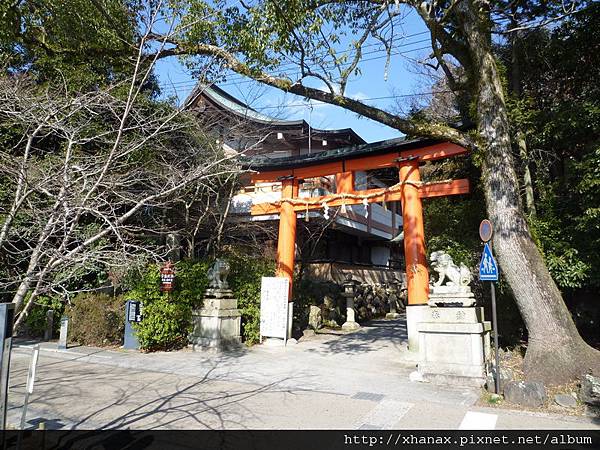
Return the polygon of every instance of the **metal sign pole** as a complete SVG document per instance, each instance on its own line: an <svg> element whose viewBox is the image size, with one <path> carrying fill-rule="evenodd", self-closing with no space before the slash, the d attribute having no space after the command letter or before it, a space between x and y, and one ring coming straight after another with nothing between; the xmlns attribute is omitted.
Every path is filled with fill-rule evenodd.
<svg viewBox="0 0 600 450"><path fill-rule="evenodd" d="M23 431L24 431L26 423L26 418L29 400L29 396L33 393L37 366L39 356L40 346L41 345L37 344L33 347L30 363L26 386L25 396L23 405L17 442L17 449L20 450L21 447Z"/></svg>
<svg viewBox="0 0 600 450"><path fill-rule="evenodd" d="M492 315L494 334L495 358L496 369L495 386L495 390L496 394L500 394L500 375L499 354L498 331L497 320L497 316L496 299L494 282L492 280L490 283L491 290L492 310Z"/></svg>
<svg viewBox="0 0 600 450"><path fill-rule="evenodd" d="M485 219L481 223L479 229L479 234L481 239L484 243L484 250L479 270L480 274L480 280L489 280L490 282L492 309L492 317L494 337L495 359L495 393L500 395L500 372L499 351L496 298L494 281L498 281L499 271L492 253L493 246L491 240L493 232L493 225L489 220Z"/></svg>
<svg viewBox="0 0 600 450"><path fill-rule="evenodd" d="M21 432L25 427L27 410L29 401L29 397L33 392L35 380L37 364L39 356L40 345L36 344L33 348L27 380L25 397L22 412L20 426Z"/></svg>
<svg viewBox="0 0 600 450"><path fill-rule="evenodd" d="M498 333L497 318L497 312L496 301L495 288L494 281L490 281L491 294L492 308L492 316L494 335L495 359L496 374L495 379L495 393L500 395L500 376L499 353ZM490 248L493 252L493 244L490 240Z"/></svg>

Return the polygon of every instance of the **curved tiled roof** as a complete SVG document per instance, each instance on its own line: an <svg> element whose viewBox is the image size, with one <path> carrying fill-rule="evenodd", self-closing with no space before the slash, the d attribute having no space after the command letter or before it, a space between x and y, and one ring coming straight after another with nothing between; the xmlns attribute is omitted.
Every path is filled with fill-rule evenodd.
<svg viewBox="0 0 600 450"><path fill-rule="evenodd" d="M199 82L184 103L184 108L189 108L193 106L196 101L200 96L204 96L222 107L227 111L237 116L263 125L267 125L279 128L300 128L309 129L309 124L304 120L283 120L274 118L261 113L252 108L246 104L215 85L209 85ZM352 141L359 143L365 143L364 139L360 136L351 128L328 130L319 129L311 127L312 132L321 136L349 135Z"/></svg>
<svg viewBox="0 0 600 450"><path fill-rule="evenodd" d="M320 164L327 162L333 162L345 159L351 159L367 155L375 155L396 150L401 151L436 144L444 141L439 140L420 138L412 139L398 138L357 145L316 153L297 156L280 158L269 158L265 156L254 156L251 158L241 158L240 161L244 167L262 171L273 170L278 170L303 167Z"/></svg>

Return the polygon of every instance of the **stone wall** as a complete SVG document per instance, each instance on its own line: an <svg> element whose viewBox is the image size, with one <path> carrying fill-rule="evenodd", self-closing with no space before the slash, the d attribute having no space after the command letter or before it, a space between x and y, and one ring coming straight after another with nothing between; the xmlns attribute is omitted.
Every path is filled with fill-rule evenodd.
<svg viewBox="0 0 600 450"><path fill-rule="evenodd" d="M400 313L404 311L407 301L407 292L405 288L400 288L398 284L392 283L378 283L376 284L360 284L357 288L357 293L355 299L355 309L357 313L357 320L364 321L379 317L384 317L390 310L390 302L396 303L396 310Z"/></svg>
<svg viewBox="0 0 600 450"><path fill-rule="evenodd" d="M361 283L356 286L355 308L357 321L362 322L383 317L390 312L390 302L395 302L398 314L404 312L407 301L407 292L405 287L397 283L379 283L373 284ZM339 326L345 322L345 299L338 293L334 294L325 290L321 284L323 298L318 300L318 305L308 306L307 316L311 316L308 320L310 327L315 329L321 326Z"/></svg>

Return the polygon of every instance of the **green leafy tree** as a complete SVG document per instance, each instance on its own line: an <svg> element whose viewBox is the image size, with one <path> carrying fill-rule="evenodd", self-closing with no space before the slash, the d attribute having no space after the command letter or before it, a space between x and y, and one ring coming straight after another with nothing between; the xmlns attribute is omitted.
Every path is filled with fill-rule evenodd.
<svg viewBox="0 0 600 450"><path fill-rule="evenodd" d="M528 150L527 166L531 169L537 214L530 216L532 231L541 248L552 276L571 304L576 304L590 292L596 292L599 280L597 275L600 228L597 211L598 198L598 142L600 135L600 89L595 81L600 74L599 43L594 31L600 24L600 6L595 4L580 12L558 27L521 32L519 42L510 42L499 48L499 54L508 70L509 85L514 86L508 103L513 127L517 127L522 131ZM528 70L514 70L519 63Z"/></svg>
<svg viewBox="0 0 600 450"><path fill-rule="evenodd" d="M0 5L0 59L10 74L26 74L40 83L66 83L72 88L87 89L125 78L132 73L136 54L136 44L140 39L137 23L141 11L139 2L116 0L35 0L4 1Z"/></svg>

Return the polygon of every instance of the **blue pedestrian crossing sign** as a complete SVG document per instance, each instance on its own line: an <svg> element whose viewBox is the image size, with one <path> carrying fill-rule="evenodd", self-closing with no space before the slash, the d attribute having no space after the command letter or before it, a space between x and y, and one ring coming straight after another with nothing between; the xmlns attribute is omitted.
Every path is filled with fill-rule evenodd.
<svg viewBox="0 0 600 450"><path fill-rule="evenodd" d="M498 281L498 267L488 243L485 243L484 249L481 260L479 268L479 279L482 281Z"/></svg>

